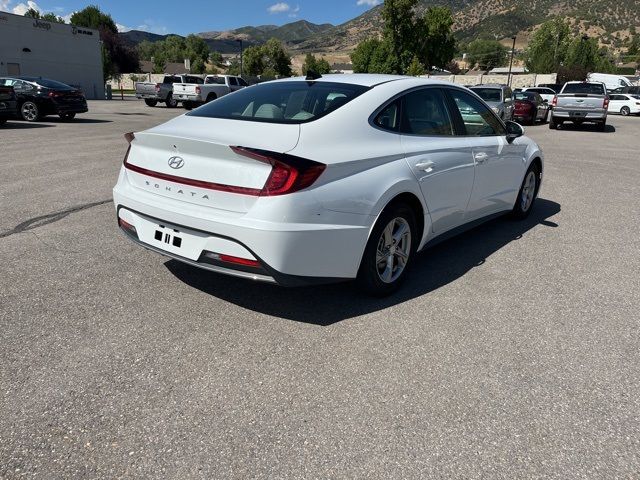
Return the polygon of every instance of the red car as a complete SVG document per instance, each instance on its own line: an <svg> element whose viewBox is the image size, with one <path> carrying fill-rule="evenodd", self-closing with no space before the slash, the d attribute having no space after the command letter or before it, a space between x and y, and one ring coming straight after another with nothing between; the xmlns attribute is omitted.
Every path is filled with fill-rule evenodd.
<svg viewBox="0 0 640 480"><path fill-rule="evenodd" d="M550 107L547 101L542 99L542 98L538 93L525 91L526 92L519 92L514 94L514 108L513 119L522 123L534 124L537 121L541 121L542 123L546 123Z"/></svg>

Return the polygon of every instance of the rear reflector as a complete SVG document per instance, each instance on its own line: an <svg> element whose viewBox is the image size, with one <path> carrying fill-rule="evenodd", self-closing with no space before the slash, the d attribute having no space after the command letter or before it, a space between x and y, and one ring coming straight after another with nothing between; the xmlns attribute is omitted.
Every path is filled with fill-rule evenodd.
<svg viewBox="0 0 640 480"><path fill-rule="evenodd" d="M131 224L119 217L118 220L119 226L124 230L128 232L137 237L137 231L134 225Z"/></svg>
<svg viewBox="0 0 640 480"><path fill-rule="evenodd" d="M211 252L205 252L204 255L206 257L213 260L242 266L260 268L260 263L255 260L249 259Z"/></svg>

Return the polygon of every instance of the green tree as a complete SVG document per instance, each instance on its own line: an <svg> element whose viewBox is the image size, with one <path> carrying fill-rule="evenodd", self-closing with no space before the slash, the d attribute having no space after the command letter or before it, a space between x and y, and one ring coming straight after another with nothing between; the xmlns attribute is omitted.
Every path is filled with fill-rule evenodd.
<svg viewBox="0 0 640 480"><path fill-rule="evenodd" d="M292 75L291 64L291 57L285 49L281 41L272 37L262 47L265 60L265 67L268 69L272 69L278 76L287 77Z"/></svg>
<svg viewBox="0 0 640 480"><path fill-rule="evenodd" d="M382 43L378 38L372 38L360 42L350 56L355 74L356 73L366 73L370 72L370 67L374 54L380 47Z"/></svg>
<svg viewBox="0 0 640 480"><path fill-rule="evenodd" d="M302 75L306 75L310 71L323 75L331 72L331 67L327 60L323 56L321 59L317 59L313 54L307 54L304 61L302 68Z"/></svg>
<svg viewBox="0 0 640 480"><path fill-rule="evenodd" d="M598 43L595 38L590 38L586 36L582 36L574 39L570 44L568 48L565 64L568 66L580 66L589 71L595 71L598 63L599 52Z"/></svg>
<svg viewBox="0 0 640 480"><path fill-rule="evenodd" d="M529 71L542 74L557 72L558 67L565 61L569 44L571 40L571 33L569 25L565 20L558 17L543 23L533 36L530 41L525 54L525 63Z"/></svg>
<svg viewBox="0 0 640 480"><path fill-rule="evenodd" d="M62 17L58 16L53 13L49 12L51 13L46 13L41 16L40 18L46 21L53 22L61 23L65 23L64 19Z"/></svg>
<svg viewBox="0 0 640 480"><path fill-rule="evenodd" d="M220 53L216 51L210 53L209 58L210 62L216 67L220 67L224 65L224 59L221 53Z"/></svg>
<svg viewBox="0 0 640 480"><path fill-rule="evenodd" d="M425 70L424 66L419 60L417 56L414 56L413 60L412 61L407 70L407 75L414 76L420 76L425 74Z"/></svg>
<svg viewBox="0 0 640 480"><path fill-rule="evenodd" d="M37 10L33 8L29 8L24 14L25 17L29 17L32 18L37 19L41 18L40 12Z"/></svg>
<svg viewBox="0 0 640 480"><path fill-rule="evenodd" d="M386 0L383 5L381 15L384 22L383 35L384 40L388 42L392 55L389 64L392 71L388 73L402 74L406 71L414 56L414 52L420 31L422 30L415 18L414 10L419 0Z"/></svg>
<svg viewBox="0 0 640 480"><path fill-rule="evenodd" d="M263 59L263 52L262 47L258 46L253 46L245 49L243 56L243 73L250 76L257 76L262 75L265 68L265 65ZM239 64L238 66L238 72L239 70Z"/></svg>
<svg viewBox="0 0 640 480"><path fill-rule="evenodd" d="M487 40L477 39L468 44L467 49L467 59L471 65L477 65L484 69L489 69L505 65L507 60L507 48L497 41L493 40Z"/></svg>
<svg viewBox="0 0 640 480"><path fill-rule="evenodd" d="M120 74L139 70L139 58L138 51L125 45L120 37L115 23L110 15L102 12L98 6L89 6L75 13L70 18L70 24L98 30L102 41L103 73L105 81L108 79Z"/></svg>
<svg viewBox="0 0 640 480"><path fill-rule="evenodd" d="M421 41L418 42L419 50L415 53L419 55L421 62L428 68L434 66L439 68L443 68L454 58L456 50L456 41L452 31L454 20L450 9L446 7L429 7L426 12L420 23L421 29Z"/></svg>

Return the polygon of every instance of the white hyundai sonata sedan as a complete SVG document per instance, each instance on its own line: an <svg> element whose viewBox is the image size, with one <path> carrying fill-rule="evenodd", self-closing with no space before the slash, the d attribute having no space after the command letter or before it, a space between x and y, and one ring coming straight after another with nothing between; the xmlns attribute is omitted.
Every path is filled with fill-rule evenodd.
<svg viewBox="0 0 640 480"><path fill-rule="evenodd" d="M505 211L521 219L528 215L539 191L543 168L543 153L516 122L502 122L476 94L455 84L409 77L355 74L289 79L265 83L235 92L149 130L125 135L130 144L113 194L119 226L129 238L144 247L183 262L215 272L290 286L355 279L369 292L380 295L392 293L402 281L416 253L446 235L451 235Z"/></svg>

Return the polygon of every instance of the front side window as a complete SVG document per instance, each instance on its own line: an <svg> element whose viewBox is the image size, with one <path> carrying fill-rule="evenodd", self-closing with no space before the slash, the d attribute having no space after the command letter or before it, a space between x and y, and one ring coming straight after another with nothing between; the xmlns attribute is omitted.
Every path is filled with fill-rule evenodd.
<svg viewBox="0 0 640 480"><path fill-rule="evenodd" d="M239 77L238 76L238 81L239 85L246 87L249 86L247 82L243 79Z"/></svg>
<svg viewBox="0 0 640 480"><path fill-rule="evenodd" d="M235 77L229 77L229 82L231 86L237 86L237 81Z"/></svg>
<svg viewBox="0 0 640 480"><path fill-rule="evenodd" d="M402 117L400 125L400 129L401 133L419 135L450 136L454 134L452 121L446 106L445 99L442 91L438 89L430 88L410 92L402 98Z"/></svg>
<svg viewBox="0 0 640 480"><path fill-rule="evenodd" d="M278 81L264 83L250 88L240 89L232 95L228 95L186 114L190 116L255 121L271 123L282 123L297 124L312 121L328 114L340 108L368 90L366 86L328 82Z"/></svg>
<svg viewBox="0 0 640 480"><path fill-rule="evenodd" d="M504 127L495 115L481 102L473 96L460 90L449 90L461 116L466 131L466 135L471 136L484 136L507 135Z"/></svg>

